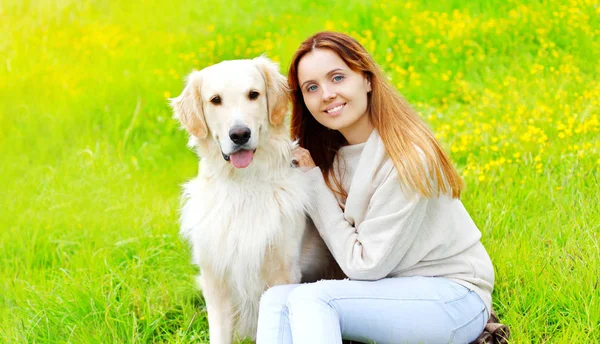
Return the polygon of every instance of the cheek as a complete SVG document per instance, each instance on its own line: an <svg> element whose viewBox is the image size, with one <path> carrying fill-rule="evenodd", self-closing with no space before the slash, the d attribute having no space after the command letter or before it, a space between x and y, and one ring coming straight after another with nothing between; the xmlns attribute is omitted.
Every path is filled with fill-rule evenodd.
<svg viewBox="0 0 600 344"><path fill-rule="evenodd" d="M266 104L262 104L259 102L254 102L247 108L249 109L248 114L248 118L247 123L252 130L257 129L258 126L264 126L268 121L269 115L268 108Z"/></svg>
<svg viewBox="0 0 600 344"><path fill-rule="evenodd" d="M359 106L359 111L365 111L367 107L368 103L368 95L367 91L368 89L364 87L366 85L359 84L356 88L358 91L353 96L354 103Z"/></svg>
<svg viewBox="0 0 600 344"><path fill-rule="evenodd" d="M305 104L308 109L311 113L315 117L320 115L320 103L316 97L312 95L308 97L303 98L305 99Z"/></svg>
<svg viewBox="0 0 600 344"><path fill-rule="evenodd" d="M213 135L217 135L220 139L224 134L226 137L232 120L231 111L228 111L222 107L210 109L206 114L206 118L207 124L210 129L213 133Z"/></svg>
<svg viewBox="0 0 600 344"><path fill-rule="evenodd" d="M266 99L249 102L246 106L247 112L248 124L253 123L261 123L266 120L268 121L269 112L266 100Z"/></svg>

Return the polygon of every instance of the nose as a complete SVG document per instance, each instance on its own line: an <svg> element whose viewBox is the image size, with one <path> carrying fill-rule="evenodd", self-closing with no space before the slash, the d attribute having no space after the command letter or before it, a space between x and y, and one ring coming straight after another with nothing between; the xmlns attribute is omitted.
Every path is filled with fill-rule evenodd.
<svg viewBox="0 0 600 344"><path fill-rule="evenodd" d="M230 129L229 134L230 139L236 144L238 145L242 145L248 142L251 136L251 130L248 128L244 126L235 126Z"/></svg>
<svg viewBox="0 0 600 344"><path fill-rule="evenodd" d="M324 85L322 87L323 92L322 93L323 100L328 100L332 99L336 97L336 94L334 90Z"/></svg>

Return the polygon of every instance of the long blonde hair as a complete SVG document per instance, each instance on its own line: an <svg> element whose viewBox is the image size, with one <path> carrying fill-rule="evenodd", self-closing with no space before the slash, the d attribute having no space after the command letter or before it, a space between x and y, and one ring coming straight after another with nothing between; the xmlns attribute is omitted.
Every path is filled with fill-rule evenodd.
<svg viewBox="0 0 600 344"><path fill-rule="evenodd" d="M380 69L362 45L348 35L332 32L320 32L303 41L292 59L288 74L288 82L292 92L292 102L291 135L299 140L300 145L310 151L312 158L324 174L328 187L335 192L347 196L335 174L331 173L335 155L339 148L348 143L341 133L335 130L329 130L315 120L305 105L298 79L298 64L303 56L315 49L329 49L337 53L352 70L363 75L370 80L372 90L368 95L368 115L371 122L378 131L387 153L396 167L402 186L415 191L425 197L451 193L453 198L459 198L464 184L449 158L431 131L414 110L387 80ZM336 183L334 188L330 183L330 177ZM424 159L418 149L422 151Z"/></svg>

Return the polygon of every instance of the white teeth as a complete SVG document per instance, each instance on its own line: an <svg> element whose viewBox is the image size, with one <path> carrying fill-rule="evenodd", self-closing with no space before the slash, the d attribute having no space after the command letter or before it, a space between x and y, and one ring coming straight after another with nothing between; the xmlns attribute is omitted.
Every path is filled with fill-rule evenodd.
<svg viewBox="0 0 600 344"><path fill-rule="evenodd" d="M337 106L331 109L325 111L329 113L334 112L340 110L344 107L344 105L341 105Z"/></svg>

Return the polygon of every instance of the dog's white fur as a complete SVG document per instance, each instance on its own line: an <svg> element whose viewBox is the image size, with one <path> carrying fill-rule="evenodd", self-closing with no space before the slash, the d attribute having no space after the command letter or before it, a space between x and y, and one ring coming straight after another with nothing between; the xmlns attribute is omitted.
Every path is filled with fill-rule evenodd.
<svg viewBox="0 0 600 344"><path fill-rule="evenodd" d="M303 173L291 165L293 144L283 123L288 107L287 80L278 72L278 65L263 56L250 60L225 61L189 75L186 86L181 95L171 100L175 116L190 134L190 144L201 158L199 175L184 186L184 203L181 215L181 233L191 243L193 262L200 267L201 273L198 278L207 306L211 343L231 343L233 338L255 337L258 314L258 306L261 295L268 287L280 284L299 283L301 278L299 259L306 221L303 209L308 201ZM247 168L238 169L223 158L237 149L228 134L233 125L245 126L252 131L246 148L256 149L253 160ZM248 95L253 89L260 95L252 101ZM211 101L218 94L222 103L214 105Z"/></svg>

